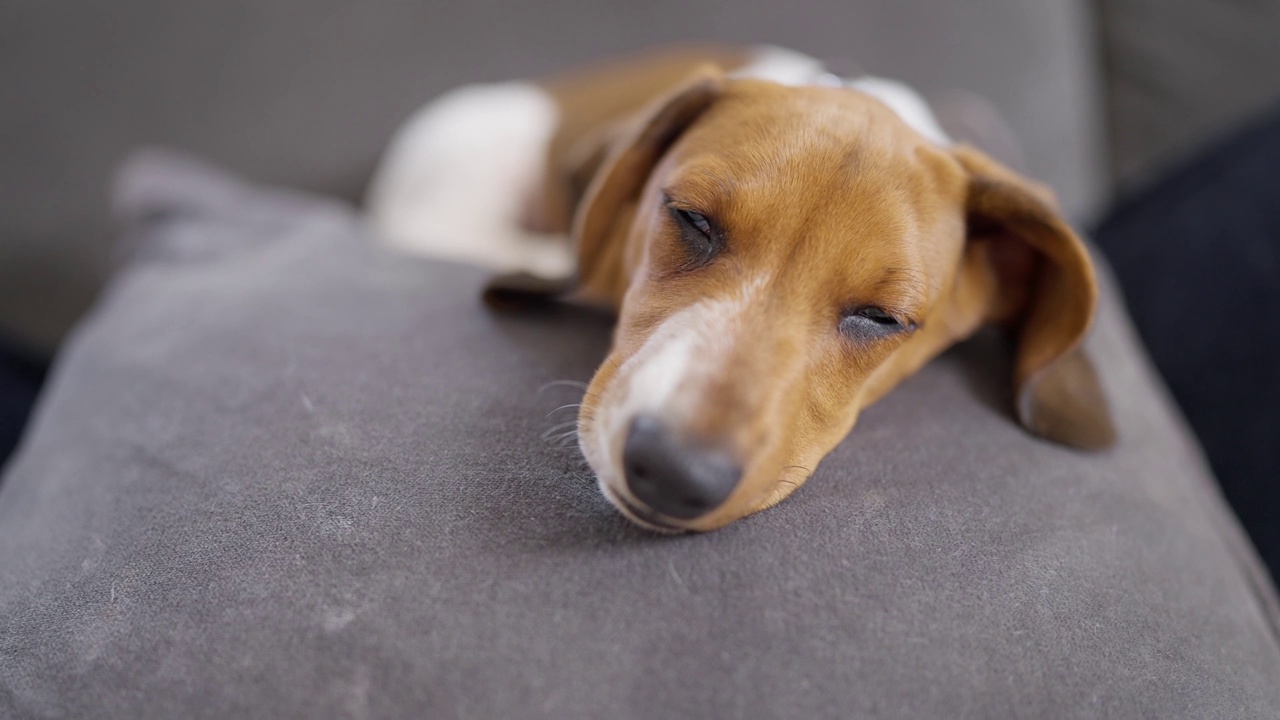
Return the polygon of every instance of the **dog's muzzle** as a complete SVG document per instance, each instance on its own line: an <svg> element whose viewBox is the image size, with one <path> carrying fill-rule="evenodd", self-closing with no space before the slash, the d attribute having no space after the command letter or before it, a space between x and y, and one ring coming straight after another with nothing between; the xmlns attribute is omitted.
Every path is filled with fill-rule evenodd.
<svg viewBox="0 0 1280 720"><path fill-rule="evenodd" d="M724 451L697 446L683 441L657 418L649 415L640 415L631 420L624 448L623 461L626 483L631 495L653 513L677 520L691 520L704 516L719 507L730 495L742 477L742 467Z"/></svg>

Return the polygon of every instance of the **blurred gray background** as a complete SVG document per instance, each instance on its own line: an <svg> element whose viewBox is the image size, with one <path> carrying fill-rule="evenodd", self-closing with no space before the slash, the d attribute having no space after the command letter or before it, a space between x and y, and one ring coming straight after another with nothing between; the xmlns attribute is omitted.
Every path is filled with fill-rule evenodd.
<svg viewBox="0 0 1280 720"><path fill-rule="evenodd" d="M436 3L401 0L235 0L188 2L129 0L107 3L6 0L0 10L0 335L22 347L47 353L89 304L109 273L112 247L106 190L113 166L139 144L167 144L197 153L257 180L356 198L397 122L434 94L460 83L535 75L603 56L684 41L770 42L906 80L931 95L961 88L979 93L1000 109L1026 148L1028 171L1053 184L1074 219L1088 222L1114 197L1272 102L1278 93L1280 0L1229 3L1180 0L858 0L797 3L648 0Z"/></svg>

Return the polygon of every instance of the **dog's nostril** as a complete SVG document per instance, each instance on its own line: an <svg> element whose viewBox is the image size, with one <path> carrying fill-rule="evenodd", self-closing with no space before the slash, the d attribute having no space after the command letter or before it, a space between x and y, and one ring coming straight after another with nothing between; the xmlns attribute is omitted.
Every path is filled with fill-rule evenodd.
<svg viewBox="0 0 1280 720"><path fill-rule="evenodd" d="M731 457L720 451L696 447L683 442L654 417L641 414L630 425L624 449L623 461L627 484L632 494L649 508L660 514L679 519L692 519L705 514L721 504L729 496L740 479L741 470Z"/></svg>

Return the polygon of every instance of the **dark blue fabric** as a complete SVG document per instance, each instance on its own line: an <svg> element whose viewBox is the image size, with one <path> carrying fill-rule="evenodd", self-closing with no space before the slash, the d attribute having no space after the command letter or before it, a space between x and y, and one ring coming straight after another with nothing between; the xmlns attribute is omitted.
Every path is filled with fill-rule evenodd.
<svg viewBox="0 0 1280 720"><path fill-rule="evenodd" d="M1274 112L1252 126L1209 149L1150 188L1120 204L1098 229L1095 236L1119 275L1134 320L1154 360L1202 442L1225 493L1274 575L1280 574L1280 416L1280 112Z"/></svg>

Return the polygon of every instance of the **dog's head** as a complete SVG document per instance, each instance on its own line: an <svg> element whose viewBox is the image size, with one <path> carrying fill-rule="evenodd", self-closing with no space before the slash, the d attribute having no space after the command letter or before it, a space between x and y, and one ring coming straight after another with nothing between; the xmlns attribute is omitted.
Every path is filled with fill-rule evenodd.
<svg viewBox="0 0 1280 720"><path fill-rule="evenodd" d="M1031 432L1081 449L1105 446L1114 439L1107 408L1092 368L1079 349L1093 314L1097 289L1087 250L1059 215L1048 192L968 147L942 147L913 132L893 111L868 95L836 87L787 87L758 80L728 79L708 69L643 113L601 151L573 222L579 257L577 292L583 298L616 306L620 317L611 351L589 386L579 414L579 443L607 498L631 519L661 529L710 530L775 504L797 487L853 426L862 410L943 350L991 322L1011 327L1017 335L1014 381L1018 417Z"/></svg>

